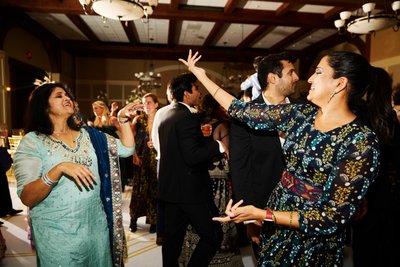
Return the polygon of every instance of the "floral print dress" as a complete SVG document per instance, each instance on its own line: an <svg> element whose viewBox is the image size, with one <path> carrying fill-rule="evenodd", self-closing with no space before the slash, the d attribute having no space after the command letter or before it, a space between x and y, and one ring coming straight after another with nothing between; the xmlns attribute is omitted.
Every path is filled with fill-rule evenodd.
<svg viewBox="0 0 400 267"><path fill-rule="evenodd" d="M149 133L149 129L147 121L147 115L143 115L138 121L136 128L136 133L135 138L137 154L141 160L141 166L135 166L133 181L132 195L130 205L130 212L131 220L135 221L142 216L146 216L146 224L156 225L156 213L157 191L157 167L156 152L154 148L149 148L147 144L150 138Z"/></svg>
<svg viewBox="0 0 400 267"><path fill-rule="evenodd" d="M376 135L358 119L326 132L322 132L314 128L314 121L318 111L316 107L309 105L295 105L289 104L268 106L263 104L244 103L234 100L229 108L228 113L232 117L246 123L252 128L262 130L279 130L287 133L287 137L283 147L286 165L283 175L270 197L267 206L273 210L286 211L298 211L300 229L290 229L286 227L265 223L262 238L259 266L341 266L343 262L343 253L345 241L345 225L350 220L361 200L365 195L369 186L375 178L379 163L379 149Z"/></svg>

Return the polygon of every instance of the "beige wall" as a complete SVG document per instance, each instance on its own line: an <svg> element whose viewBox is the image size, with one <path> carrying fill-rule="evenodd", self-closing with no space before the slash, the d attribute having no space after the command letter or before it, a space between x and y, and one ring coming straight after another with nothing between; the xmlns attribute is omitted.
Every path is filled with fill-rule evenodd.
<svg viewBox="0 0 400 267"><path fill-rule="evenodd" d="M392 28L388 28L388 29L378 32L371 39L371 64L378 67L381 67L388 71L392 75L394 84L400 83L400 32L394 32Z"/></svg>
<svg viewBox="0 0 400 267"><path fill-rule="evenodd" d="M95 100L97 95L102 91L107 93L109 103L116 101L121 105L125 103L134 88L138 85L138 81L134 77L134 72L145 72L148 68L150 61L145 60L112 59L90 58L76 58L76 95L80 106L80 110L87 116L91 116L91 103ZM158 89L153 89L151 92L157 95L161 104L166 104L166 96L165 92L167 84L171 79L179 74L187 71L186 67L179 61L153 60L154 71L162 74L162 88ZM224 64L221 62L209 62L205 61L200 63L200 66L204 67L211 76L211 78L219 84L226 82L222 74L227 75L232 74L236 71L231 68L228 73L223 70ZM253 70L250 63L247 69L242 70L245 74ZM237 93L240 85L236 84L234 93ZM203 93L206 93L204 88L200 87Z"/></svg>
<svg viewBox="0 0 400 267"><path fill-rule="evenodd" d="M43 46L41 40L32 35L28 32L16 27L17 28L13 28L7 33L4 44L4 48L7 57L11 57L18 60L23 62L45 70L47 71L51 71L51 67L47 52ZM32 53L32 58L28 59L25 54L29 51Z"/></svg>
<svg viewBox="0 0 400 267"><path fill-rule="evenodd" d="M0 124L6 124L10 130L11 121L10 123L11 116L10 113L11 109L10 102L10 93L5 91L5 87L10 86L8 58L13 58L23 62L42 69L49 72L52 71L48 54L43 45L42 41L26 31L16 26L8 31L4 40L3 49L0 54L0 71L1 75L0 82L0 90L1 88L0 97L1 108L0 115ZM32 55L31 59L27 57L26 54L29 51ZM37 78L43 78L42 76Z"/></svg>

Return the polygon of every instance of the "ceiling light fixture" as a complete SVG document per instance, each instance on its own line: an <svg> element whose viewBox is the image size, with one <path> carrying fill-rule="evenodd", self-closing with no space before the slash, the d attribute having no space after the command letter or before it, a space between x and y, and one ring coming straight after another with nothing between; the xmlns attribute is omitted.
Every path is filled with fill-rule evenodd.
<svg viewBox="0 0 400 267"><path fill-rule="evenodd" d="M92 10L96 13L104 18L123 21L130 21L139 19L143 18L147 19L149 15L153 14L154 9L158 4L158 0L148 0L148 6L145 6L137 0L79 0L86 14L88 10Z"/></svg>
<svg viewBox="0 0 400 267"><path fill-rule="evenodd" d="M144 72L140 72L134 73L134 75L138 82L138 85L132 92L134 95L142 97L146 92L147 94L150 90L157 89L158 89L162 87L161 79L162 77L161 73L156 72L154 68L154 65L152 60L151 51L150 47L147 54L148 56L148 62L146 59L146 71ZM150 23L148 23L147 26L147 35L149 46L151 47L151 42L155 40L150 36Z"/></svg>
<svg viewBox="0 0 400 267"><path fill-rule="evenodd" d="M364 16L356 18L352 20L348 21L351 17L353 13L349 11L344 11L340 13L340 19L334 21L334 25L338 30L339 34L345 34L346 31L352 34L368 34L391 27L393 27L394 32L399 30L400 22L399 14L400 8L400 1L394 1L391 6L394 14L386 12L374 14L372 14L375 8L375 3L367 3L362 6L362 12ZM346 25L346 20L348 22ZM355 13L359 13L358 11Z"/></svg>

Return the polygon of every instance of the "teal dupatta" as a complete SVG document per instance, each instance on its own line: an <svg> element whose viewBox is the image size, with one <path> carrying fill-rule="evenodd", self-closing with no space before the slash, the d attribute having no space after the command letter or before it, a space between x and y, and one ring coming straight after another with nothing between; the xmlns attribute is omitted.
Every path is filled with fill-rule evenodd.
<svg viewBox="0 0 400 267"><path fill-rule="evenodd" d="M99 172L101 183L101 197L107 217L110 239L110 245L112 256L113 266L117 267L124 266L124 260L127 256L127 252L126 241L123 228L122 207L122 191L120 170L116 139L92 127L85 126L85 128L88 132L97 157Z"/></svg>

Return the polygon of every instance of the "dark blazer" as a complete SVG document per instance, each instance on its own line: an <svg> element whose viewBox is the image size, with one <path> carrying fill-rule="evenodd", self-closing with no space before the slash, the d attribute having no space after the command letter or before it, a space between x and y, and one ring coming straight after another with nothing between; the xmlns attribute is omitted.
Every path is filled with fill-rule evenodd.
<svg viewBox="0 0 400 267"><path fill-rule="evenodd" d="M159 198L164 201L178 203L198 203L208 201L212 198L212 194L211 183L208 171L208 167L211 163L212 157L220 153L217 141L210 141L203 137L200 127L200 122L197 116L191 113L187 107L180 103L174 103L172 108L160 118L161 123L159 127L160 153L158 187Z"/></svg>
<svg viewBox="0 0 400 267"><path fill-rule="evenodd" d="M284 168L284 161L283 154L278 134L276 131L271 132L265 131L257 131L249 128L244 124L236 121L232 121L230 133L230 145L229 149L230 159L230 171L232 179L232 185L234 196L237 201L243 199L245 205L253 205L259 208L265 208L269 197L272 191L275 187L280 179ZM261 94L260 96L252 101L255 103L265 103Z"/></svg>
<svg viewBox="0 0 400 267"><path fill-rule="evenodd" d="M9 153L8 153L6 148L0 147L0 217L6 216L9 211L13 210L12 203L11 195L10 193L8 181L6 173L12 165L13 161Z"/></svg>

